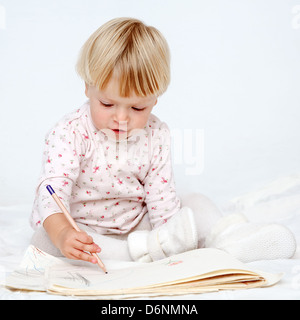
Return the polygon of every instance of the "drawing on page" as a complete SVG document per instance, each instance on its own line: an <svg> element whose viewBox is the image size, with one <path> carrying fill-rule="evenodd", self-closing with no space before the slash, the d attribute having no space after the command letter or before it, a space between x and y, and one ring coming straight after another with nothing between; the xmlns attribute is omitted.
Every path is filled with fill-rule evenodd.
<svg viewBox="0 0 300 320"><path fill-rule="evenodd" d="M60 272L55 274L55 277L63 279L65 281L74 283L76 282L81 288L86 287L97 286L101 286L108 283L113 282L124 279L134 273L134 270L130 269L118 270L110 270L109 274L103 274L95 270L88 267L81 267L70 270L70 266L68 269L64 267L58 271Z"/></svg>
<svg viewBox="0 0 300 320"><path fill-rule="evenodd" d="M79 283L84 285L88 287L89 285L90 287L90 281L85 277L79 273L77 272L67 272L67 276L64 277L65 280L69 280L73 282L79 282Z"/></svg>
<svg viewBox="0 0 300 320"><path fill-rule="evenodd" d="M58 258L54 257L31 245L27 249L24 255L24 257L20 265L20 268L24 269L26 273L30 272L35 271L41 274L43 274L44 273L46 268L56 263L62 263Z"/></svg>

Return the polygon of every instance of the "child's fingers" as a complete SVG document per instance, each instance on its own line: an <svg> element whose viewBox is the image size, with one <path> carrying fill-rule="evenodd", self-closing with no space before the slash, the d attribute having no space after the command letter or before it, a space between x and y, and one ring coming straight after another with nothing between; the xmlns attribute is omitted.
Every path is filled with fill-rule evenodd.
<svg viewBox="0 0 300 320"><path fill-rule="evenodd" d="M97 263L97 259L93 256L92 257L91 253L99 253L101 250L99 246L93 242L93 238L83 231L76 233L76 239L74 244L73 249L71 254L77 259L90 262L93 263Z"/></svg>
<svg viewBox="0 0 300 320"><path fill-rule="evenodd" d="M65 241L65 246L62 252L67 258L86 261L94 263L97 263L97 259L90 254L93 253L98 253L101 251L100 247L93 242L93 238L83 231L78 232L74 230L73 235L73 237L69 236L66 242Z"/></svg>
<svg viewBox="0 0 300 320"><path fill-rule="evenodd" d="M88 244L92 244L93 242L93 238L86 233L87 232L81 231L76 233L76 239L83 243Z"/></svg>
<svg viewBox="0 0 300 320"><path fill-rule="evenodd" d="M79 231L81 232L77 232L76 236L76 240L81 244L78 244L77 248L84 251L95 252L99 252L101 251L100 247L96 244L94 242L92 237L85 232L83 231Z"/></svg>
<svg viewBox="0 0 300 320"><path fill-rule="evenodd" d="M77 260L81 260L89 262L96 264L97 263L97 259L88 253L85 252L80 250L75 249L74 248L70 254L71 258Z"/></svg>
<svg viewBox="0 0 300 320"><path fill-rule="evenodd" d="M86 244L79 241L77 241L74 246L77 249L81 251L86 251L92 253L99 253L101 251L100 247L96 244L94 243L90 244Z"/></svg>
<svg viewBox="0 0 300 320"><path fill-rule="evenodd" d="M76 241L76 246L75 244L76 249L78 249L82 251L87 251L91 253L98 253L102 250L101 249L98 245L93 242L93 238L86 233L84 232L80 232L77 234Z"/></svg>

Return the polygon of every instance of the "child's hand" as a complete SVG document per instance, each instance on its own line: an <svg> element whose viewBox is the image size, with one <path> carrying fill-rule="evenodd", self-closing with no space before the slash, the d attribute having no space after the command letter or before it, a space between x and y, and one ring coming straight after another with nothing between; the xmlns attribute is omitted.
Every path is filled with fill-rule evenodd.
<svg viewBox="0 0 300 320"><path fill-rule="evenodd" d="M83 231L79 232L71 227L66 227L61 230L58 236L58 247L64 256L71 259L88 261L95 264L97 262L96 258L88 253L99 253L101 250L99 246L93 242L93 238Z"/></svg>

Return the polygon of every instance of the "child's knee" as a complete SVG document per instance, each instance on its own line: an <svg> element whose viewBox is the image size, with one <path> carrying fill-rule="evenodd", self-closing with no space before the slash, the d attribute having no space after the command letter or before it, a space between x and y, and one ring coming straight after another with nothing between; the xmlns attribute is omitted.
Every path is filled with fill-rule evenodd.
<svg viewBox="0 0 300 320"><path fill-rule="evenodd" d="M202 194L198 193L190 193L181 197L181 201L182 207L186 206L191 208L195 214L201 213L202 214L211 214L219 216L221 216L221 212L214 202L206 196Z"/></svg>

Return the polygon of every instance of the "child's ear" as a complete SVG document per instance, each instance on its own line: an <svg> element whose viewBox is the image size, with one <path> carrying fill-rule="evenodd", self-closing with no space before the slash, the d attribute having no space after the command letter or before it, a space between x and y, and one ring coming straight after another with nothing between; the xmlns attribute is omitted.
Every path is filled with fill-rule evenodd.
<svg viewBox="0 0 300 320"><path fill-rule="evenodd" d="M89 89L89 85L85 82L85 94L88 99L89 97L89 91L88 93Z"/></svg>

